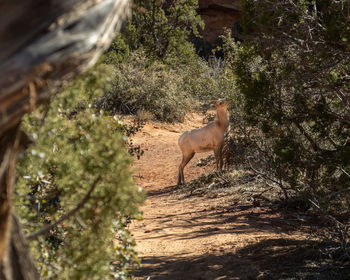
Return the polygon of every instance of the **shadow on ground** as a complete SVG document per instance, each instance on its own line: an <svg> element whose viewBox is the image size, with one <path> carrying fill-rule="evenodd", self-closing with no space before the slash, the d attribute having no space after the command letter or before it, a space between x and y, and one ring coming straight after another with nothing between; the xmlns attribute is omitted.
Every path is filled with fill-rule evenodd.
<svg viewBox="0 0 350 280"><path fill-rule="evenodd" d="M154 280L158 279L173 280L197 280L232 279L251 280L255 279L264 280L276 279L287 280L341 280L350 279L350 265L346 267L334 260L333 261L320 253L322 247L332 247L332 245L309 239L294 235L304 224L299 218L297 211L292 211L253 206L252 204L220 205L213 207L194 210L190 209L176 213L147 218L153 222L153 235L147 236L148 240L161 238L168 241L169 247L176 240L200 239L213 235L217 236L230 234L236 237L257 233L255 238L260 238L265 232L267 237L270 233L285 234L286 238L267 238L260 241L256 239L253 243L248 245L233 243L229 246L224 248L208 248L208 253L198 257L187 257L183 255L168 257L150 257L144 256L142 260L143 266L136 274L137 279ZM148 196L156 196L174 192L178 189L175 185L164 189L150 192ZM310 219L307 224L317 224L320 229L319 217L305 217ZM186 231L177 231L178 228L187 228ZM311 232L311 226L303 229ZM146 219L146 223L152 222Z"/></svg>
<svg viewBox="0 0 350 280"><path fill-rule="evenodd" d="M251 280L255 279L264 280L274 279L293 280L329 280L333 279L341 280L350 279L350 267L342 266L333 261L328 260L319 253L319 248L323 246L320 242L305 240L268 239L245 247L232 252L220 252L213 254L207 254L196 258L174 257L170 259L165 257L153 258L143 257L142 262L145 266L138 271L136 275L138 279L161 280L159 279L172 280L195 280L230 279L234 279Z"/></svg>
<svg viewBox="0 0 350 280"><path fill-rule="evenodd" d="M147 191L147 196L150 197L163 195L167 195L175 192L181 188L182 187L175 185L171 185L173 186L169 186L154 190L151 190Z"/></svg>
<svg viewBox="0 0 350 280"><path fill-rule="evenodd" d="M148 239L166 238L170 240L182 240L197 239L213 235L219 236L225 234L230 234L246 236L247 234L260 233L278 233L282 232L292 236L294 231L301 226L301 222L296 219L297 214L290 212L285 212L272 209L268 207L256 207L248 204L246 205L238 205L227 207L220 206L195 210L190 209L181 213L170 214L157 216L155 220L153 217L143 219L147 223L153 222L153 231L158 232L167 231L164 235L151 235L146 238ZM185 232L176 230L176 229L187 228Z"/></svg>

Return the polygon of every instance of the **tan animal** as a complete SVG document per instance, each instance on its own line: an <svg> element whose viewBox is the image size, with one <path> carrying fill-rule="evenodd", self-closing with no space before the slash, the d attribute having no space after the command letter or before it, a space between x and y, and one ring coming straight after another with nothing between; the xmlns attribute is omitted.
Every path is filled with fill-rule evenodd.
<svg viewBox="0 0 350 280"><path fill-rule="evenodd" d="M226 132L229 125L229 115L228 110L229 102L222 99L220 99L209 104L217 109L217 115L216 119L205 126L201 128L196 129L184 132L179 138L178 143L183 155L182 161L179 167L178 180L178 186L185 183L183 169L193 157L197 153L205 152L213 150L215 155L216 163L217 170L221 170L223 165L222 150L224 142L225 131Z"/></svg>

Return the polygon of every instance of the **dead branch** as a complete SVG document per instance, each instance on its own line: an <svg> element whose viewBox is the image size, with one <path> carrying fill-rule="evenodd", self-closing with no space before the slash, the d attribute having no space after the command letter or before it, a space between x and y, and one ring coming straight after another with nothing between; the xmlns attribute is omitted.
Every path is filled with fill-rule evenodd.
<svg viewBox="0 0 350 280"><path fill-rule="evenodd" d="M272 182L276 184L280 187L284 194L286 200L289 197L285 186L281 183L262 172L254 168L251 163L250 160L251 157L247 157L248 161L250 167L253 171L254 172L259 175L266 179L271 181Z"/></svg>

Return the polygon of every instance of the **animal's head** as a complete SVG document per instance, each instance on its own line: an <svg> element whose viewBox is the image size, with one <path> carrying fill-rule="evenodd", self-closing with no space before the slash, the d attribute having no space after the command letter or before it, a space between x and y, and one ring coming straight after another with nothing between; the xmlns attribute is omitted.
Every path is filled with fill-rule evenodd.
<svg viewBox="0 0 350 280"><path fill-rule="evenodd" d="M209 104L211 108L212 107L218 109L227 109L229 106L230 102L226 100L222 99L218 99L218 100L213 101Z"/></svg>

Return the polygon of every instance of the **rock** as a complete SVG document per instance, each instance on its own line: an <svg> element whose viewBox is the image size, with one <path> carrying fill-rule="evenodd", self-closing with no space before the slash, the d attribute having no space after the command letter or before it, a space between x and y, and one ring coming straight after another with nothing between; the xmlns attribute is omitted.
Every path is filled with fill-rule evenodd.
<svg viewBox="0 0 350 280"><path fill-rule="evenodd" d="M199 0L199 10L198 12L201 16L205 24L205 28L202 32L203 39L213 45L215 45L217 41L218 36L223 34L225 28L230 28L234 27L235 23L241 20L241 8L239 0Z"/></svg>

